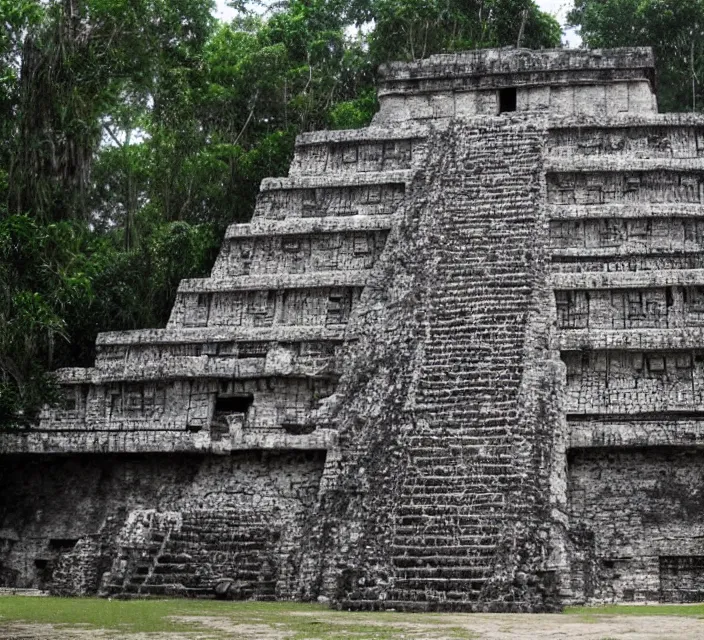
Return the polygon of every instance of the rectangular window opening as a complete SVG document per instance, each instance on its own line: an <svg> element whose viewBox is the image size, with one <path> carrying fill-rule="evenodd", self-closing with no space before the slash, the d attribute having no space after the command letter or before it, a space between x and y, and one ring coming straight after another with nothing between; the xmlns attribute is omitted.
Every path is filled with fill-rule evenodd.
<svg viewBox="0 0 704 640"><path fill-rule="evenodd" d="M76 544L78 543L78 539L60 538L55 539L49 539L49 548L54 551L69 551L75 548Z"/></svg>
<svg viewBox="0 0 704 640"><path fill-rule="evenodd" d="M77 407L76 396L76 391L73 386L71 386L63 390L61 401L61 409L65 411L76 411Z"/></svg>
<svg viewBox="0 0 704 640"><path fill-rule="evenodd" d="M253 394L240 394L242 395L226 396L220 396L216 397L215 414L228 414L239 413L246 414L248 410L253 403Z"/></svg>
<svg viewBox="0 0 704 640"><path fill-rule="evenodd" d="M511 112L515 112L517 107L517 91L515 87L510 87L499 90L499 113Z"/></svg>

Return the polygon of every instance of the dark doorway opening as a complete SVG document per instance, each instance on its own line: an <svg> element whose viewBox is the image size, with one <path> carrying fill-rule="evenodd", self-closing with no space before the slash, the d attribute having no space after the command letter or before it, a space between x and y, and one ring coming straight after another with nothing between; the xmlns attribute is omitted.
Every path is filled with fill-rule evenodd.
<svg viewBox="0 0 704 640"><path fill-rule="evenodd" d="M515 87L499 89L499 113L511 112L515 112L517 107L517 91Z"/></svg>
<svg viewBox="0 0 704 640"><path fill-rule="evenodd" d="M215 413L219 414L246 413L253 403L253 394L241 394L243 395L225 396L219 396L216 398Z"/></svg>
<svg viewBox="0 0 704 640"><path fill-rule="evenodd" d="M210 426L210 436L212 440L218 441L227 436L230 432L233 424L239 424L239 428L243 428L247 418L247 414L249 409L253 403L253 394L240 394L238 395L217 396L216 398L214 414Z"/></svg>
<svg viewBox="0 0 704 640"><path fill-rule="evenodd" d="M78 543L78 539L60 538L62 539L49 539L49 548L53 551L65 552L74 549L77 543Z"/></svg>

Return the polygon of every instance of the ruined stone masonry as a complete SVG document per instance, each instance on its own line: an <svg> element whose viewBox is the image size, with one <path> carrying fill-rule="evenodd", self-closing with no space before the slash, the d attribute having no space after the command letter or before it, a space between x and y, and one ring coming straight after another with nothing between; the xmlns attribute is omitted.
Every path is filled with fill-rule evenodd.
<svg viewBox="0 0 704 640"><path fill-rule="evenodd" d="M62 406L46 410L33 429L0 433L0 586L47 589L59 594L176 595L266 599L328 599L342 607L362 609L552 611L569 602L704 601L704 117L657 114L653 58L650 49L528 51L506 49L476 51L381 67L379 112L368 129L299 135L289 177L264 180L252 223L231 225L210 278L182 281L167 328L99 335L95 367L58 371L65 395Z"/></svg>

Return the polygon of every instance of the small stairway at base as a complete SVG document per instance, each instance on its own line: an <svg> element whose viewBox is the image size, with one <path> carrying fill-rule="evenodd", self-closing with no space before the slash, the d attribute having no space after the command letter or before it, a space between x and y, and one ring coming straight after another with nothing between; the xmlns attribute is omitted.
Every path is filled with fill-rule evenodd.
<svg viewBox="0 0 704 640"><path fill-rule="evenodd" d="M149 531L141 548L122 548L120 558L129 564L123 582L109 584L107 594L124 594L136 596L163 595L214 596L214 587L221 579L233 580L237 599L275 600L278 571L277 562L273 549L279 534L264 514L257 514L251 511L219 510L183 511L181 524L171 528Z"/></svg>

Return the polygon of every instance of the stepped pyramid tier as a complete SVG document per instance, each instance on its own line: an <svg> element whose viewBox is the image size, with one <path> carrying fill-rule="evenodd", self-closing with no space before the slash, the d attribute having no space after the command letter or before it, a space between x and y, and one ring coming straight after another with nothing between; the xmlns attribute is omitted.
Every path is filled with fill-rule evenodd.
<svg viewBox="0 0 704 640"><path fill-rule="evenodd" d="M231 225L209 278L182 281L166 328L100 334L94 368L58 371L65 399L27 430L0 433L0 587L48 589L60 594L177 595L265 599L329 599L351 609L553 611L568 603L607 601L694 601L704 596L704 117L657 113L652 52L648 49L530 51L496 48L381 66L379 85L380 110L366 130L305 133L299 136L288 177L264 180L251 223Z"/></svg>

